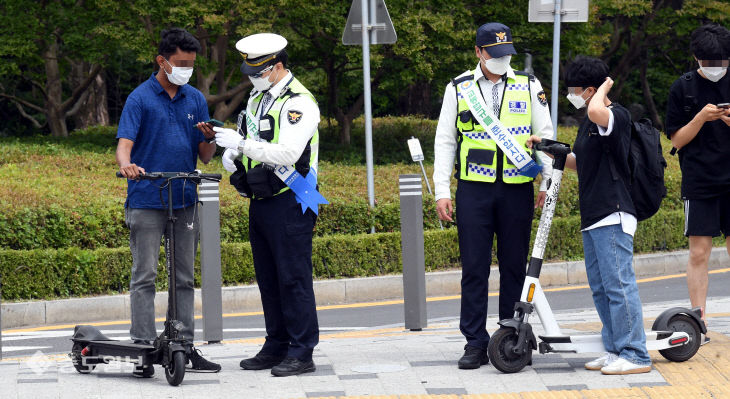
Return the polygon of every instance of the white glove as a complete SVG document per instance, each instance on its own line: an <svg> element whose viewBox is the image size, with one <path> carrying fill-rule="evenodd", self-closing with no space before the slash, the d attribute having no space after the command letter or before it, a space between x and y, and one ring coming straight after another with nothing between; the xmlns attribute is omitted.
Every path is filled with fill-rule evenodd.
<svg viewBox="0 0 730 399"><path fill-rule="evenodd" d="M222 147L230 149L236 150L243 145L244 140L242 136L237 133L237 131L232 129L219 127L213 127L213 130L216 132L215 139L216 144Z"/></svg>
<svg viewBox="0 0 730 399"><path fill-rule="evenodd" d="M236 165L235 167L234 160L240 156L240 152L238 150L230 149L226 149L222 156L222 162L223 166L228 172L233 173L237 170Z"/></svg>

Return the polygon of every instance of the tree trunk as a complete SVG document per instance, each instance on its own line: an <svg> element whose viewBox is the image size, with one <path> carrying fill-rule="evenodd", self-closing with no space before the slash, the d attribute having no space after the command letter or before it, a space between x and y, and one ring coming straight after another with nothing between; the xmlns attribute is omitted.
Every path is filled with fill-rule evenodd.
<svg viewBox="0 0 730 399"><path fill-rule="evenodd" d="M59 48L57 35L52 34L52 41L43 54L46 73L46 87L45 112L48 125L51 131L52 136L57 137L68 137L68 131L65 119L65 113L62 109L62 85L58 61Z"/></svg>
<svg viewBox="0 0 730 399"><path fill-rule="evenodd" d="M647 78L647 70L648 58L645 51L641 60L640 79L643 92L643 96L645 101L645 105L655 127L659 130L663 130L663 125L658 113L649 85Z"/></svg>
<svg viewBox="0 0 730 399"><path fill-rule="evenodd" d="M89 87L89 92L85 97L79 106L79 110L73 115L74 127L78 129L83 129L92 126L98 125L107 126L110 124L107 100L107 92L106 83L102 74L98 74ZM76 62L72 64L71 83L72 87L78 87L86 78L92 69L88 63L84 62Z"/></svg>

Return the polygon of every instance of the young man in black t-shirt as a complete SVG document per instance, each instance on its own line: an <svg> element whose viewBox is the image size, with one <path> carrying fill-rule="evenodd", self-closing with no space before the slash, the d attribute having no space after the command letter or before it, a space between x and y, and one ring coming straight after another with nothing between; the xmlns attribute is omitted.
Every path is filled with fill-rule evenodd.
<svg viewBox="0 0 730 399"><path fill-rule="evenodd" d="M587 114L580 126L573 148L574 152L568 156L565 167L578 170L579 201L586 272L596 308L603 325L601 333L606 354L585 364L586 369L599 370L604 374L626 374L645 373L651 371L651 360L647 351L641 303L633 267L633 238L637 225L636 212L629 192L630 178L628 156L631 133L631 118L627 109L609 100L607 95L613 84L604 61L590 57L579 57L567 68L565 82L569 92L568 99L577 108L587 107ZM541 140L533 135L529 141L534 143Z"/></svg>
<svg viewBox="0 0 730 399"><path fill-rule="evenodd" d="M730 254L730 150L730 109L717 106L723 103L730 103L730 77L727 73L730 54L730 31L718 25L705 25L695 30L691 36L691 51L700 68L687 73L675 81L671 88L667 107L666 133L675 148L679 149L679 158L682 175L681 194L684 201L685 217L684 233L689 239L690 254L687 269L687 279L691 306L701 306L704 319L708 282L708 262L712 247L712 238L723 234L726 238L726 245Z"/></svg>

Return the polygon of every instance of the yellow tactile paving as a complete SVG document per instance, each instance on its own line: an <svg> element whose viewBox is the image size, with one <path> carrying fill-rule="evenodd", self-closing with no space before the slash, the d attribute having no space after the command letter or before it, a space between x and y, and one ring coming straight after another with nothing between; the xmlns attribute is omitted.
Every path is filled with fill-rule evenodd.
<svg viewBox="0 0 730 399"><path fill-rule="evenodd" d="M730 383L730 360L728 356L730 352L730 338L718 333L708 332L708 335L711 339L711 343L702 347L694 357L686 362L678 363L666 361L656 352L654 366L670 385L707 386L721 386Z"/></svg>

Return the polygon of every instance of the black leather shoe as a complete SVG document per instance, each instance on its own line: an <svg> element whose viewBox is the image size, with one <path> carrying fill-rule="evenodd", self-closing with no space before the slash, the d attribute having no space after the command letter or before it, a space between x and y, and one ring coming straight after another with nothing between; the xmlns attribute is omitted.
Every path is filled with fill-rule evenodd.
<svg viewBox="0 0 730 399"><path fill-rule="evenodd" d="M306 361L302 361L296 358L290 357L286 357L279 365L273 367L271 371L272 375L280 377L287 376L297 375L305 373L314 372L316 369L315 365L312 360Z"/></svg>
<svg viewBox="0 0 730 399"><path fill-rule="evenodd" d="M458 364L458 369L478 369L482 365L486 365L489 361L487 351L477 347L467 345L465 348L465 352L463 356L459 359Z"/></svg>
<svg viewBox="0 0 730 399"><path fill-rule="evenodd" d="M204 358L199 350L193 348L189 358L191 365L191 367L187 370L197 372L218 372L221 370L221 366L219 364L211 362Z"/></svg>
<svg viewBox="0 0 730 399"><path fill-rule="evenodd" d="M266 354L259 353L252 358L245 359L240 362L240 368L247 370L258 370L269 369L281 363L285 359L285 355L281 356L277 356Z"/></svg>
<svg viewBox="0 0 730 399"><path fill-rule="evenodd" d="M150 378L154 376L154 369L153 365L150 365L146 367L136 366L133 372L134 377L145 378Z"/></svg>

